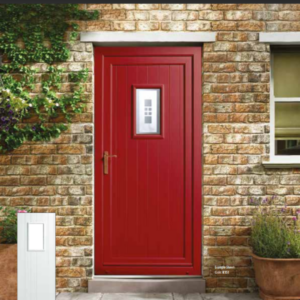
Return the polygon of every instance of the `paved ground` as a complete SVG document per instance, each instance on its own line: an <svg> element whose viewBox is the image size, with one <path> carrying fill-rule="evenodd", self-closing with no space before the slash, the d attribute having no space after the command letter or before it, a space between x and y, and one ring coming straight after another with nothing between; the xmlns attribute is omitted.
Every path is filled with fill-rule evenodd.
<svg viewBox="0 0 300 300"><path fill-rule="evenodd" d="M103 294L97 293L93 294L73 293L62 293L57 296L56 300L260 300L257 294L189 294L185 295L168 293L164 294L135 294L131 293L125 294Z"/></svg>

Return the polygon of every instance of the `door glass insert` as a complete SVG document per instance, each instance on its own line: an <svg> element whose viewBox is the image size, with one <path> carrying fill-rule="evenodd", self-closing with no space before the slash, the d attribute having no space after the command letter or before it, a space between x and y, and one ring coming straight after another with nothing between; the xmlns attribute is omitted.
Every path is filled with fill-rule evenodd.
<svg viewBox="0 0 300 300"><path fill-rule="evenodd" d="M161 120L160 104L161 100L161 90L156 88L151 89L139 88L136 91L135 99L136 103L136 134L160 134L161 130L160 126Z"/></svg>
<svg viewBox="0 0 300 300"><path fill-rule="evenodd" d="M28 251L43 251L44 249L44 224L40 223L39 224L35 223L28 223Z"/></svg>

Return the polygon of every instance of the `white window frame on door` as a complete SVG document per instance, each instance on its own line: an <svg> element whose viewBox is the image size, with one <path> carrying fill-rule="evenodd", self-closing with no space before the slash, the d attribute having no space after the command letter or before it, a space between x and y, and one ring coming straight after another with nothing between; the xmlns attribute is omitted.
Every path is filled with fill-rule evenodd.
<svg viewBox="0 0 300 300"><path fill-rule="evenodd" d="M270 84L270 160L263 162L263 165L268 168L300 168L300 155L275 155L275 104L282 102L300 102L300 97L298 98L286 97L288 98L275 97L274 90L274 65L273 67L274 59L274 53L271 52ZM300 45L300 32L264 32L259 34L259 41L271 45Z"/></svg>

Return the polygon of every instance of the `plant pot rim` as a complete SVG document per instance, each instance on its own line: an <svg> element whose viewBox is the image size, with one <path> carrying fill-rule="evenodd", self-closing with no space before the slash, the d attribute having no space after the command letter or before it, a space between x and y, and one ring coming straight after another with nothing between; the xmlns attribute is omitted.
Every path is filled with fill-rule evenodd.
<svg viewBox="0 0 300 300"><path fill-rule="evenodd" d="M300 258L266 258L258 256L253 253L252 252L252 257L258 260L270 261L281 262L289 262L296 261L300 262Z"/></svg>

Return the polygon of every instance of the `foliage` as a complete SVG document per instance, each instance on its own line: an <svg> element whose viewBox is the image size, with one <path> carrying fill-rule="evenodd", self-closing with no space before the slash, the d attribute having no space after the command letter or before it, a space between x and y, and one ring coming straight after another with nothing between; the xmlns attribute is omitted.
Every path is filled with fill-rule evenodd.
<svg viewBox="0 0 300 300"><path fill-rule="evenodd" d="M98 12L94 11L91 12L83 10L79 10L78 4L8 4L0 6L0 32L4 34L0 37L0 49L7 55L8 59L12 61L11 67L18 67L19 64L24 65L29 62L45 62L49 64L60 61L66 61L69 57L70 52L66 46L65 41L65 35L68 29L74 30L70 37L72 39L77 37L78 24L68 21L73 20L90 20L98 18ZM25 47L20 47L18 43L18 42L21 39ZM51 45L49 48L44 41L49 41Z"/></svg>
<svg viewBox="0 0 300 300"><path fill-rule="evenodd" d="M255 254L261 257L270 258L300 258L300 231L297 225L298 223L298 217L300 213L300 209L296 213L297 216L291 217L289 214L289 210L286 205L283 209L274 204L275 197L271 199L266 198L260 203L253 203L256 207L253 218L251 238L254 254Z"/></svg>
<svg viewBox="0 0 300 300"><path fill-rule="evenodd" d="M68 42L72 42L77 36L78 25L70 20L90 20L98 18L98 12L80 10L78 4L2 4L0 8L0 50L3 54L5 62L0 68L0 113L0 151L3 152L15 149L22 145L25 141L46 141L59 136L62 131L66 130L67 126L63 124L72 120L72 114L82 112L84 108L84 87L82 83L86 82L88 78L88 70L84 69L78 72L73 72L66 75L66 70L53 64L68 60L70 56L70 51ZM45 63L49 65L46 73L42 76L30 65L34 63ZM66 95L61 92L62 84L68 79L73 84L72 91ZM57 123L56 117L63 123Z"/></svg>
<svg viewBox="0 0 300 300"><path fill-rule="evenodd" d="M88 77L88 70L86 69L82 70L80 70L82 71L70 73L69 78L70 76L70 81L73 82L78 82L76 83L83 81L87 81Z"/></svg>
<svg viewBox="0 0 300 300"><path fill-rule="evenodd" d="M13 244L17 243L17 214L20 213L25 213L30 212L30 211L24 208L21 209L7 208L0 207L0 209L4 214L4 218L1 222L0 220L0 225L1 229L0 234L1 243L12 244Z"/></svg>

